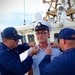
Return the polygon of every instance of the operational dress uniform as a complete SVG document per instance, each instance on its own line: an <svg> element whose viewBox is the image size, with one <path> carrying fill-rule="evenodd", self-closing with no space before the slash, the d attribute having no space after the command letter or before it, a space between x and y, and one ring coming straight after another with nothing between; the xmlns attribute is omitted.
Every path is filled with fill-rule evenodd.
<svg viewBox="0 0 75 75"><path fill-rule="evenodd" d="M28 70L29 72L29 70L31 66L33 61L32 62L32 57L30 56L28 56L25 60L21 62L19 54L30 48L27 43L21 44L23 45L18 45L18 47L12 49L8 47L2 42L0 44L0 75L24 75ZM19 35L18 35L17 31L14 29L16 28L10 27L6 28L2 33L2 35L1 33L2 38L11 38L11 37L15 39L20 39L23 37Z"/></svg>

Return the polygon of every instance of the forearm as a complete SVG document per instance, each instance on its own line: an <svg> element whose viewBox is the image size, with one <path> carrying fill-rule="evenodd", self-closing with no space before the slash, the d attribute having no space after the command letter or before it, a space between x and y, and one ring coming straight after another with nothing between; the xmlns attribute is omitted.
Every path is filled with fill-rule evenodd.
<svg viewBox="0 0 75 75"><path fill-rule="evenodd" d="M39 65L39 67L41 75L46 75L45 68L44 68L49 62L50 64L51 59L50 61L51 56L50 55L46 55Z"/></svg>
<svg viewBox="0 0 75 75"><path fill-rule="evenodd" d="M20 54L25 51L29 49L30 47L29 48L28 43L23 43L25 44L18 45L18 47L16 49L19 53Z"/></svg>
<svg viewBox="0 0 75 75"><path fill-rule="evenodd" d="M63 63L62 63L63 62L62 60L61 57L57 57L57 58L55 58L54 60L52 60L53 61L49 60L50 59L50 56L48 55L45 56L45 58L41 61L41 63L39 64L39 69L40 69L40 75L57 75L60 74L60 72L62 72L62 69L61 68L63 66ZM50 62L51 61L51 62Z"/></svg>

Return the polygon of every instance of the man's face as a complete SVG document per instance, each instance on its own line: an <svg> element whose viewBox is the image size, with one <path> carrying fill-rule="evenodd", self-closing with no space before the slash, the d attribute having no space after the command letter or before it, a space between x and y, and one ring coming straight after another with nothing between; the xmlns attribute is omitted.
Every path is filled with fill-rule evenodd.
<svg viewBox="0 0 75 75"><path fill-rule="evenodd" d="M59 39L59 44L63 52L64 48L64 39Z"/></svg>
<svg viewBox="0 0 75 75"><path fill-rule="evenodd" d="M50 34L47 30L40 30L36 31L36 36L39 43L44 43L48 41L48 36L49 38Z"/></svg>
<svg viewBox="0 0 75 75"><path fill-rule="evenodd" d="M4 41L8 47L12 49L17 47L18 45L18 40L14 39L4 39Z"/></svg>

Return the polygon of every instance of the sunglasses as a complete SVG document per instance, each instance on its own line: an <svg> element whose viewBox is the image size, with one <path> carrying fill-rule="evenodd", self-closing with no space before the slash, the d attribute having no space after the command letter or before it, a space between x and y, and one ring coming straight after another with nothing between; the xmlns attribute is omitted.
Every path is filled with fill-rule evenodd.
<svg viewBox="0 0 75 75"><path fill-rule="evenodd" d="M13 39L15 42L19 40L17 39Z"/></svg>
<svg viewBox="0 0 75 75"><path fill-rule="evenodd" d="M10 40L14 40L15 42L19 40L17 39L10 38Z"/></svg>

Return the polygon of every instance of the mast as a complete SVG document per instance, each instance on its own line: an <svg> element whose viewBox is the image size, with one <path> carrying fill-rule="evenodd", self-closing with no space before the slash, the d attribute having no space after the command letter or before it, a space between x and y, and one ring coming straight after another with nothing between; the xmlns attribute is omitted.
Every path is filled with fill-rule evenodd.
<svg viewBox="0 0 75 75"><path fill-rule="evenodd" d="M58 9L63 9L61 10L66 12L66 14L67 18L69 15L69 18L65 19L72 22L74 21L75 7L74 8L75 3L75 0L49 0L48 1L44 0L43 1L43 3L45 3L49 5L48 11L46 11L46 15L43 19L47 21L48 21L52 16L54 20L56 16L57 17L58 16L57 13ZM72 3L71 1L72 1L74 2ZM60 16L62 14L61 12ZM67 9L66 7L67 5Z"/></svg>

